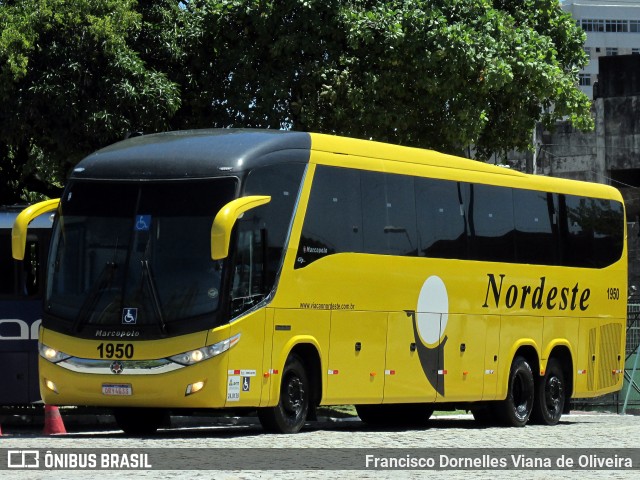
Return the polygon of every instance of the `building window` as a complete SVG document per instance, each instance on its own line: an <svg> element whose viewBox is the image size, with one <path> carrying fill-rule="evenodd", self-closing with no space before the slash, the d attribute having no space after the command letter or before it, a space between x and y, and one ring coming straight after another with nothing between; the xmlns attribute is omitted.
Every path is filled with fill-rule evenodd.
<svg viewBox="0 0 640 480"><path fill-rule="evenodd" d="M618 54L618 48L613 47L609 47L607 48L606 49L606 56L617 56Z"/></svg>
<svg viewBox="0 0 640 480"><path fill-rule="evenodd" d="M589 32L605 32L605 25L604 20L588 19L584 19L581 21L581 25L584 31Z"/></svg>
<svg viewBox="0 0 640 480"><path fill-rule="evenodd" d="M606 28L606 32L627 32L627 21L625 20L606 20L605 24Z"/></svg>
<svg viewBox="0 0 640 480"><path fill-rule="evenodd" d="M582 86L591 86L591 78L590 74L580 74L579 77L579 85Z"/></svg>
<svg viewBox="0 0 640 480"><path fill-rule="evenodd" d="M629 32L633 32L636 33L640 32L640 20L630 20L629 23Z"/></svg>
<svg viewBox="0 0 640 480"><path fill-rule="evenodd" d="M632 48L632 55L639 55L640 53L640 48Z"/></svg>
<svg viewBox="0 0 640 480"><path fill-rule="evenodd" d="M586 55L589 60L591 59L591 48L589 47L584 47L584 51Z"/></svg>

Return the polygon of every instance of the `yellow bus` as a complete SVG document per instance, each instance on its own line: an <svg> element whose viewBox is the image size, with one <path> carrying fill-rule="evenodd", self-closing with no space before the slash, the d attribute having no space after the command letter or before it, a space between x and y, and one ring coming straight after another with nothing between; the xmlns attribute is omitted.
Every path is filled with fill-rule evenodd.
<svg viewBox="0 0 640 480"><path fill-rule="evenodd" d="M521 427L530 422L555 425L573 398L592 397L621 389L623 379L627 280L626 222L621 194L609 186L523 174L512 170L426 150L313 133L223 129L162 133L128 139L89 155L74 168L62 197L33 208L17 219L13 231L14 257L20 258L30 217L43 211L57 209L50 252L39 351L40 390L45 404L113 407L119 426L127 433L154 433L170 415L209 409L255 410L267 431L296 433L321 405L353 404L365 423L424 423L434 410L467 409L479 420Z"/></svg>

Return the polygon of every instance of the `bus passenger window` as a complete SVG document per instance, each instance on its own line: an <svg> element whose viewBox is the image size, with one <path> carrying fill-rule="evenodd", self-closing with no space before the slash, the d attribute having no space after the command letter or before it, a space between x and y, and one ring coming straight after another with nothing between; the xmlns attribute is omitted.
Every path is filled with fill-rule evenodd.
<svg viewBox="0 0 640 480"><path fill-rule="evenodd" d="M417 240L415 203L413 178L408 176L363 171L361 175L363 220L363 240L365 253L413 256L417 255Z"/></svg>
<svg viewBox="0 0 640 480"><path fill-rule="evenodd" d="M465 200L469 225L471 245L471 259L485 261L515 262L513 198L511 188L479 184L470 184L469 198Z"/></svg>
<svg viewBox="0 0 640 480"><path fill-rule="evenodd" d="M237 248L232 272L231 299L231 314L232 318L251 308L262 300L266 294L264 271L264 230L257 228L259 219L250 217L239 222L237 236Z"/></svg>
<svg viewBox="0 0 640 480"><path fill-rule="evenodd" d="M623 208L619 202L568 195L561 195L561 203L563 218L563 232L566 242L564 252L563 264L567 266L602 268L615 262L621 257L623 245Z"/></svg>
<svg viewBox="0 0 640 480"><path fill-rule="evenodd" d="M287 163L266 166L254 169L249 173L245 185L244 195L267 195L271 197L271 201L247 213L255 216L260 217L260 228L266 231L265 287L267 292L271 290L275 284L277 275L282 263L284 250L287 242L293 213L301 183L305 170L305 164L294 164Z"/></svg>
<svg viewBox="0 0 640 480"><path fill-rule="evenodd" d="M565 265L570 266L584 267L588 266L595 267L595 258L592 258L593 242L593 228L596 221L595 212L591 203L591 199L570 195L563 195L564 203L564 230L565 238L564 261Z"/></svg>
<svg viewBox="0 0 640 480"><path fill-rule="evenodd" d="M461 189L462 185L452 181L423 178L415 178L415 191L419 242L419 255L434 258L450 258L467 259L467 238L464 213L462 206Z"/></svg>
<svg viewBox="0 0 640 480"><path fill-rule="evenodd" d="M594 248L593 255L598 257L598 266L603 267L611 264L619 260L622 254L624 239L624 216L622 204L618 202L602 199L592 199L597 220L594 226Z"/></svg>
<svg viewBox="0 0 640 480"><path fill-rule="evenodd" d="M314 177L295 264L295 268L301 268L318 259L331 254L343 252L362 252L363 247L360 172L352 169L318 166L315 173Z"/></svg>
<svg viewBox="0 0 640 480"><path fill-rule="evenodd" d="M547 265L557 265L557 236L553 232L558 230L555 224L556 212L553 195L549 193L530 190L514 189L513 193L517 259L518 263L525 263Z"/></svg>

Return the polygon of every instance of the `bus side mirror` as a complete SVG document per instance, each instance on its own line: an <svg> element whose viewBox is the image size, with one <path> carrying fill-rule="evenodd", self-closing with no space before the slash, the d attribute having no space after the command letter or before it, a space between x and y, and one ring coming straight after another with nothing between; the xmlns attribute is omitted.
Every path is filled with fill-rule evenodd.
<svg viewBox="0 0 640 480"><path fill-rule="evenodd" d="M271 201L271 196L248 196L235 199L224 206L217 214L213 222L211 230L211 258L214 260L220 260L226 258L228 254L232 229L237 219L245 212Z"/></svg>
<svg viewBox="0 0 640 480"><path fill-rule="evenodd" d="M15 260L23 260L25 253L28 226L32 220L40 215L57 209L61 199L53 199L34 204L22 210L15 220L12 229L12 255Z"/></svg>

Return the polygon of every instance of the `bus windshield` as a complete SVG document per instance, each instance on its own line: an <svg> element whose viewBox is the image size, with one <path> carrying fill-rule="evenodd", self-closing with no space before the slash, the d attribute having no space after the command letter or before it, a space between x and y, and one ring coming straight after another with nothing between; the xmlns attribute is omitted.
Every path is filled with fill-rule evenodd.
<svg viewBox="0 0 640 480"><path fill-rule="evenodd" d="M218 310L224 263L210 259L210 228L216 213L236 195L237 179L228 177L208 180L151 182L121 182L76 181L69 185L61 202L61 211L55 228L50 258L45 306L47 314L64 322L67 326L80 333L86 326L120 328L131 327L157 329L164 334L175 321L210 315Z"/></svg>

